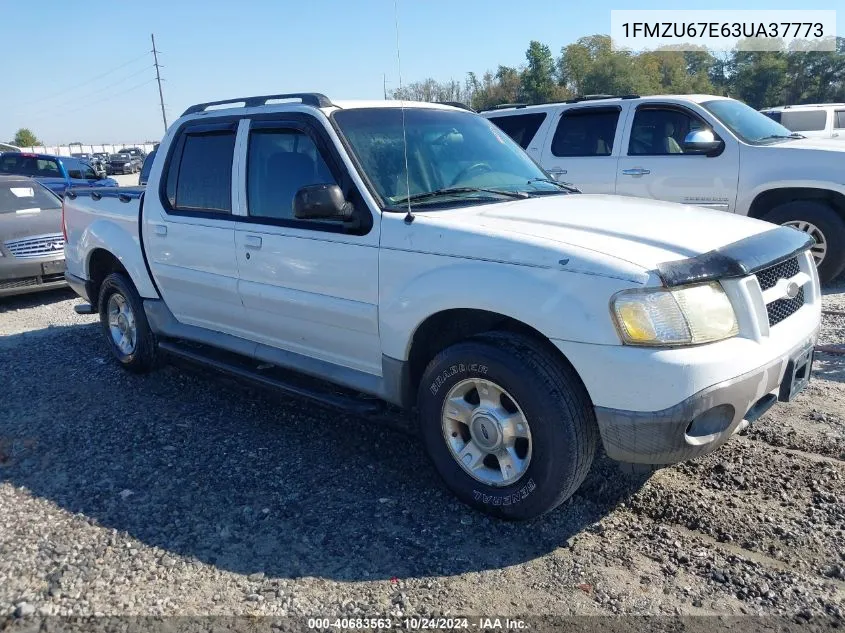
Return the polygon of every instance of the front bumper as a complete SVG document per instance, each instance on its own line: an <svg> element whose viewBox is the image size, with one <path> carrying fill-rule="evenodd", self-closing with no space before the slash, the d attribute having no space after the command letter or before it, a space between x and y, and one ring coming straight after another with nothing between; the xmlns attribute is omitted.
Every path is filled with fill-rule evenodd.
<svg viewBox="0 0 845 633"><path fill-rule="evenodd" d="M595 411L605 450L612 459L625 462L647 464L669 464L687 460L713 452L723 444L737 431L758 418L776 402L790 360L809 345L815 344L817 330L808 341L803 341L778 358L752 371L709 387L670 407L657 411L632 411L596 406Z"/></svg>
<svg viewBox="0 0 845 633"><path fill-rule="evenodd" d="M0 297L23 294L68 286L65 277L65 263L63 257L50 259L42 258L31 260L17 260L12 257L7 256L0 259Z"/></svg>

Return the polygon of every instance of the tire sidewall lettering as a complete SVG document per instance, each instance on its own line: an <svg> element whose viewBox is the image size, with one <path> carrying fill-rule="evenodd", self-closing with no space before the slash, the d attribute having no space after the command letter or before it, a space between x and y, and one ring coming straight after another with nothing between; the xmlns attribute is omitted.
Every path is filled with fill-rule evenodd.
<svg viewBox="0 0 845 633"><path fill-rule="evenodd" d="M537 486L531 477L523 486L514 492L503 495L490 494L479 490L473 490L473 497L475 501L486 505L499 506L506 506L515 505L523 501L536 490Z"/></svg>
<svg viewBox="0 0 845 633"><path fill-rule="evenodd" d="M486 375L488 372L488 366L478 363L456 363L451 365L436 376L429 386L429 390L432 396L436 396L443 384L456 375L461 374Z"/></svg>

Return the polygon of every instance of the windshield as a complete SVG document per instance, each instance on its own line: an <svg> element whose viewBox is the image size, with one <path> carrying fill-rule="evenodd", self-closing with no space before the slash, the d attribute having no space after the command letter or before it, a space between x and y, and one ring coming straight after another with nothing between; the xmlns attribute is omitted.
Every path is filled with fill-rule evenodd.
<svg viewBox="0 0 845 633"><path fill-rule="evenodd" d="M790 137L793 133L788 129L760 112L741 102L730 99L720 99L702 103L701 105L710 112L743 141L753 144L766 144Z"/></svg>
<svg viewBox="0 0 845 633"><path fill-rule="evenodd" d="M425 108L408 108L404 110L405 134L403 138L403 113L401 108L361 108L335 111L333 117L376 191L389 207L405 205L409 196L420 198L411 202L416 205L437 205L513 199L512 195L497 195L497 191L534 194L563 192L559 186L545 181L548 177L510 137L484 118L468 112ZM407 172L404 145L405 137L407 141ZM433 196L420 196L431 192L441 192ZM456 188L461 191L440 191Z"/></svg>
<svg viewBox="0 0 845 633"><path fill-rule="evenodd" d="M36 182L24 180L0 181L0 214L60 208L61 204L58 198Z"/></svg>

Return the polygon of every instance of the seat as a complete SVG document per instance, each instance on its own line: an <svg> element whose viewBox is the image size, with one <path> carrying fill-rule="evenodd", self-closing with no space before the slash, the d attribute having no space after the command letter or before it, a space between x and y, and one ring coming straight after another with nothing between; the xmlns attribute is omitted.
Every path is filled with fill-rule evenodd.
<svg viewBox="0 0 845 633"><path fill-rule="evenodd" d="M663 126L663 152L667 154L679 154L683 153L683 150L674 138L675 127L672 122L666 121Z"/></svg>
<svg viewBox="0 0 845 633"><path fill-rule="evenodd" d="M316 168L314 159L307 154L296 152L279 152L270 156L267 161L262 184L257 191L257 199L250 203L250 215L275 218L293 218L293 200L297 191L304 186L316 184Z"/></svg>

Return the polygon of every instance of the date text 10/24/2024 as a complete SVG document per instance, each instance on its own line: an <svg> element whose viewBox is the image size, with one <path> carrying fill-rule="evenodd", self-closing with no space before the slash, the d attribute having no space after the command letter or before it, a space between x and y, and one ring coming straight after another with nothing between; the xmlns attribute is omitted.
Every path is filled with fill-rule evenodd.
<svg viewBox="0 0 845 633"><path fill-rule="evenodd" d="M483 631L506 630L522 630L528 628L527 622L518 618L482 617L435 617L431 618L411 616L398 618L309 618L307 622L308 629L315 630L383 630L394 629L417 630L474 630Z"/></svg>

